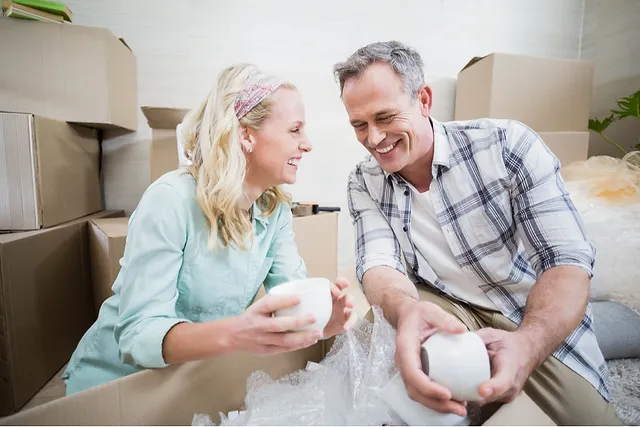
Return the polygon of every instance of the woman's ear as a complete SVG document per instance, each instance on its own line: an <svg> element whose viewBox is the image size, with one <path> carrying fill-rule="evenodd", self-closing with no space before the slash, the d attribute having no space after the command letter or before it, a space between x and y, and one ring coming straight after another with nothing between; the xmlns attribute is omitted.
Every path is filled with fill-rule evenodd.
<svg viewBox="0 0 640 427"><path fill-rule="evenodd" d="M249 153L253 152L253 138L246 127L242 126L239 131L239 141L244 152Z"/></svg>

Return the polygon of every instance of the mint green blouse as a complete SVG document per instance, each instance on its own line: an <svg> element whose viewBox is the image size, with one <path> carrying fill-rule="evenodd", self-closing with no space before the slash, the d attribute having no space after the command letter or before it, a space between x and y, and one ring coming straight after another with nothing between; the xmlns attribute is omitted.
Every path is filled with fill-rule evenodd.
<svg viewBox="0 0 640 427"><path fill-rule="evenodd" d="M183 171L176 170L161 177L146 190L130 219L124 255L120 261L121 269L113 286L114 295L103 303L97 320L84 335L71 358L63 377L67 384L67 395L149 368L161 368L166 366L162 353L163 338L174 325L181 322L203 322L241 314L253 301L262 283L267 289L287 281L306 277L307 271L294 242L291 211L288 205L282 204L267 218L254 203L252 243L248 237L246 251L233 247L209 249L206 220L196 200L196 184L194 179Z"/></svg>

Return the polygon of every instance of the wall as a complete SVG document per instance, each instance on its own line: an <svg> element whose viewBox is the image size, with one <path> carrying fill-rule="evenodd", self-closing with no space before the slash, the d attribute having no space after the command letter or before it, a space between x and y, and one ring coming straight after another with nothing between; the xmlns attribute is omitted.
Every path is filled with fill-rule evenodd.
<svg viewBox="0 0 640 427"><path fill-rule="evenodd" d="M595 61L594 76L594 87L592 103L591 116L601 119L607 116L612 108L617 108L616 102L618 98L628 96L640 89L640 0L585 0L584 23L581 53L582 59L591 59ZM627 118L614 124L603 133L627 149L640 142L640 120ZM619 157L622 153L611 144L598 135L592 132L590 143L590 155L611 155Z"/></svg>
<svg viewBox="0 0 640 427"><path fill-rule="evenodd" d="M297 183L289 189L296 199L341 206L339 263L342 269L353 265L353 235L346 207L346 181L349 171L366 153L353 136L330 68L362 45L378 40L397 39L413 45L424 55L426 76L434 87L434 118L449 121L453 116L455 77L459 69L472 57L497 51L566 58L579 58L583 0L415 0L395 0L392 7L363 0L310 2L301 3L290 0L262 2L243 0L229 1L193 0L187 1L67 0L77 24L105 26L127 41L136 54L138 67L138 98L141 105L192 107L207 93L215 76L223 67L238 61L252 62L284 76L298 85L306 102L309 135L315 149L303 159ZM148 183L148 142L150 131L140 113L140 130L135 134L105 142L105 187L107 207L132 211Z"/></svg>

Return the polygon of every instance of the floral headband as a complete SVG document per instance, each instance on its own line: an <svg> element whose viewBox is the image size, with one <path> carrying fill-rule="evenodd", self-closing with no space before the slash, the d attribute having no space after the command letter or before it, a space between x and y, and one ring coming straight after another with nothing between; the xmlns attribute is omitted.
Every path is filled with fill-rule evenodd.
<svg viewBox="0 0 640 427"><path fill-rule="evenodd" d="M273 76L263 74L254 69L245 82L243 87L235 103L235 112L238 119L239 120L243 117L270 94L274 92L283 82L283 81Z"/></svg>

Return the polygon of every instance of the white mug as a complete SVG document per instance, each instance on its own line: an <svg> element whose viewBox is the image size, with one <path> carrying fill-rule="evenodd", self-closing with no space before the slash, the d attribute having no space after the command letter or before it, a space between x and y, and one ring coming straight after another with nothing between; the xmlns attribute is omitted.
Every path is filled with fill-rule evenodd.
<svg viewBox="0 0 640 427"><path fill-rule="evenodd" d="M275 317L286 316L298 316L312 314L315 318L315 322L310 325L295 329L297 331L318 330L323 331L330 319L333 307L333 303L331 293L331 282L325 278L309 278L289 282L278 285L269 290L269 294L276 295L292 295L296 296L301 300L298 305L274 311Z"/></svg>
<svg viewBox="0 0 640 427"><path fill-rule="evenodd" d="M479 386L491 378L491 370L489 356L485 344L480 336L470 331L457 334L450 334L438 332L428 338L421 346L421 356L423 369L430 379L448 389L452 394L453 399L459 401L478 401L483 400L479 393Z"/></svg>

